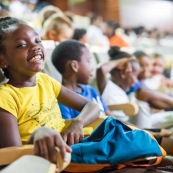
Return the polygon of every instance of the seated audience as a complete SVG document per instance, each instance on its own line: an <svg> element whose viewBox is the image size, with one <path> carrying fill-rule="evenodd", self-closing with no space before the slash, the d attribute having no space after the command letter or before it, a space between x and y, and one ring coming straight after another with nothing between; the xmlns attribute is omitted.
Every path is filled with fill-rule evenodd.
<svg viewBox="0 0 173 173"><path fill-rule="evenodd" d="M48 127L60 132L65 143L70 145L78 143L79 144L71 146L73 149L72 155L73 153L72 161L79 158L80 162L82 157L79 157L79 145L84 144L89 144L94 145L94 150L99 148L98 152L93 153L92 147L85 148L96 158L96 163L103 163L102 160L97 162L101 150L103 152L103 144L107 143L108 149L115 150L117 145L117 140L120 139L118 147L123 145L120 143L122 139L129 142L127 147L132 149L133 155L130 154L132 160L144 157L144 154L140 155L139 149L145 152L145 157L149 154L156 156L160 156L165 155L165 151L160 147L153 137L152 137L145 131L135 129L134 134L132 129L119 121L112 118L107 118L102 124L101 129L95 130L93 136L82 141L83 135L83 128L93 122L98 118L100 111L99 107L96 104L73 92L63 86L57 81L45 74L39 72L43 69L45 60L45 51L43 47L39 36L34 29L22 21L15 18L7 17L5 18L0 18L0 68L2 68L7 78L8 76L8 82L0 86L0 93L1 97L0 104L0 134L1 138L0 143L0 147L19 146L27 142L33 132L40 127ZM62 117L57 102L61 103L81 112L76 118L72 119L68 127L65 126L65 121ZM71 66L78 71L78 63L73 59ZM116 152L108 152L106 149L106 154L113 156L116 161ZM113 163L106 157L104 152L104 163ZM41 155L45 157L45 147L41 148ZM129 161L127 157L123 155L121 161L125 162ZM129 136L125 137L125 132L121 137L122 128L126 133L127 129ZM138 142L138 136L141 139L147 139L140 143L136 143L136 139ZM88 155L87 150L83 150L82 154ZM121 131L117 134L116 128L120 127ZM136 153L134 157L134 144L139 147L135 147ZM103 134L103 140L100 141L100 134ZM79 64L83 65L84 61L79 61ZM64 144L66 151L70 149ZM115 134L121 138L114 138ZM95 144L91 138L96 140ZM104 131L107 134L105 139ZM52 143L55 147L55 143L52 140ZM94 134L98 134L97 139ZM108 142L111 140L114 144L113 146L111 142ZM51 144L46 142L47 146ZM109 130L108 126L112 127ZM80 76L83 77L84 73ZM157 149L154 152L153 149Z"/></svg>
<svg viewBox="0 0 173 173"><path fill-rule="evenodd" d="M106 104L114 104L120 101L120 99L117 99L119 95L119 92L115 92L117 91L117 85L122 89L120 90L124 90L124 97L128 98L127 97L125 93L133 84L132 81L135 82L139 82L136 80L140 69L139 67L137 71L133 71L133 67L130 72L127 68L126 70L128 59L118 60L117 59L127 58L125 57L129 57L132 55L127 55L127 53L125 53L119 50L115 47L111 49L111 61L108 62L102 65L97 71L97 81L99 90ZM148 108L148 106L153 107L158 109L171 110L173 109L173 99L170 97L161 93L147 89L144 85L139 85L139 87L134 91L135 93L135 97L139 100L143 102L149 104L146 106L149 110L149 111L147 111L147 115L146 119L149 120L150 117L150 109ZM121 67L123 67L120 62L121 68L117 66L118 61L122 61L124 64L124 68ZM109 73L110 71L111 76L111 80L107 80L107 73ZM143 125L139 127L146 127L151 121L147 121L149 122L145 124L140 124ZM110 85L112 89L107 89L107 85L108 86ZM137 65L137 63L135 60L135 64ZM116 73L113 73L115 69ZM131 80L131 83L127 82ZM128 102L128 99L126 99L126 102ZM140 122L143 123L144 121ZM123 98L122 95L121 98ZM146 112L146 110L143 111Z"/></svg>

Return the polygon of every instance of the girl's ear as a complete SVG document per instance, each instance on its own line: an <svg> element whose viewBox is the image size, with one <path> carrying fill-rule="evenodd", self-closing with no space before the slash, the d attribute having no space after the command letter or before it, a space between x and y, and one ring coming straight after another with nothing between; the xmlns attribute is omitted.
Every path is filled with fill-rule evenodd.
<svg viewBox="0 0 173 173"><path fill-rule="evenodd" d="M73 60L71 62L71 67L74 72L78 72L79 67L78 62L79 61Z"/></svg>
<svg viewBox="0 0 173 173"><path fill-rule="evenodd" d="M7 68L8 65L7 64L2 54L0 54L0 68Z"/></svg>

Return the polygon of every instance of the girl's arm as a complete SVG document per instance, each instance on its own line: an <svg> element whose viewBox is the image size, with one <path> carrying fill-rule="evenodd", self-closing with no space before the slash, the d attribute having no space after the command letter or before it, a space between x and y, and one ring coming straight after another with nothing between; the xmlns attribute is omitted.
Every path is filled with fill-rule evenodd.
<svg viewBox="0 0 173 173"><path fill-rule="evenodd" d="M116 67L118 63L117 62L115 59L114 61L110 61L105 63L98 68L96 72L96 76L97 84L100 94L102 94L106 86L107 80L107 75L112 69Z"/></svg>
<svg viewBox="0 0 173 173"><path fill-rule="evenodd" d="M67 106L77 110L81 112L76 118L72 120L73 122L65 132L63 132L63 139L70 145L77 143L83 138L83 127L84 127L90 124L96 120L99 116L100 112L100 109L97 104L94 103L68 89L63 86L62 87L60 93L58 97L58 101L63 104Z"/></svg>
<svg viewBox="0 0 173 173"><path fill-rule="evenodd" d="M173 98L171 97L156 91L150 90L146 88L143 87L139 89L136 93L137 100L138 99L149 103L151 107L159 109L169 110L173 110Z"/></svg>
<svg viewBox="0 0 173 173"><path fill-rule="evenodd" d="M0 109L0 148L8 147L13 146L21 146L22 144L20 137L19 131L18 128L18 123L16 118L10 113L1 108Z"/></svg>

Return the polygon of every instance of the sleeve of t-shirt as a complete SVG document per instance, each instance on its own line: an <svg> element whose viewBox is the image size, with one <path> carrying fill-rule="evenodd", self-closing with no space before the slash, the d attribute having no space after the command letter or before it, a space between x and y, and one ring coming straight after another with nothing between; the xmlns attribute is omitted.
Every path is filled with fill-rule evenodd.
<svg viewBox="0 0 173 173"><path fill-rule="evenodd" d="M144 83L139 81L137 81L134 85L130 87L130 90L125 93L128 95L133 92L135 92L139 89L143 87L144 87Z"/></svg>
<svg viewBox="0 0 173 173"><path fill-rule="evenodd" d="M6 90L0 92L0 108L4 109L5 110L16 117L16 119L18 114L20 103L19 105L18 100L13 97L9 92L5 92L5 91Z"/></svg>

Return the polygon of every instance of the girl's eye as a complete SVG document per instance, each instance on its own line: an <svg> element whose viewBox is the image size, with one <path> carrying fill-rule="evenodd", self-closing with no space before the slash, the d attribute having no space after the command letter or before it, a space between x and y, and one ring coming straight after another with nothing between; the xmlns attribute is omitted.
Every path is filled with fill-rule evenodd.
<svg viewBox="0 0 173 173"><path fill-rule="evenodd" d="M43 42L39 39L35 41L37 42L35 43L39 43Z"/></svg>
<svg viewBox="0 0 173 173"><path fill-rule="evenodd" d="M17 47L17 48L26 47L27 44L23 43L21 45L20 43Z"/></svg>

